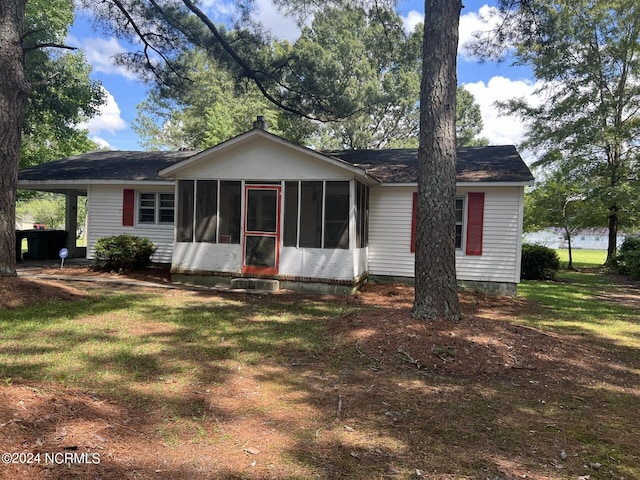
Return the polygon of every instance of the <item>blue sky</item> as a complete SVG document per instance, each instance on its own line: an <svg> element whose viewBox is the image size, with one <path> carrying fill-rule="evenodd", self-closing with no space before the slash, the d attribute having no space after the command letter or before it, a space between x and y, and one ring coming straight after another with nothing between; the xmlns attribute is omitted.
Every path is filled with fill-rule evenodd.
<svg viewBox="0 0 640 480"><path fill-rule="evenodd" d="M87 126L93 139L105 147L120 150L141 150L140 140L130 127L136 116L136 105L145 99L147 86L128 71L114 66L110 59L113 55L126 49L126 44L115 38L105 37L92 30L87 13L78 12L76 20L70 32L68 43L83 50L93 69L92 77L101 81L108 94L108 103L103 107L101 116L91 119ZM485 127L483 134L494 144L517 144L522 140L523 128L519 120L498 115L493 102L519 96L532 97L536 86L529 69L511 66L507 63L480 63L468 55L463 45L473 32L487 27L482 18L487 18L495 1L465 0L460 23L460 44L458 60L458 82L472 92L481 108ZM269 0L255 0L259 10L256 14L257 18L279 38L295 39L298 30L292 19L281 16ZM402 0L399 5L399 11L405 22L406 28L411 28L423 19L424 5L423 0ZM200 3L207 8L212 18L218 17L220 21L231 12L230 6L233 2L229 0L204 0Z"/></svg>

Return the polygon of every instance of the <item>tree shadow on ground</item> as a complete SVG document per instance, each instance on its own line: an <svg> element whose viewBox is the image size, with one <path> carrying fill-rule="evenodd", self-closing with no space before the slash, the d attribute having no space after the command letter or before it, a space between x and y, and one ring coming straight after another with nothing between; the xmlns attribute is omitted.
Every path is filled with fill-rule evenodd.
<svg viewBox="0 0 640 480"><path fill-rule="evenodd" d="M40 344L22 345L28 328L16 331L2 353L15 356L9 375L24 379L0 388L0 446L6 451L70 451L100 453L101 465L10 466L0 472L16 478L278 478L415 478L418 472L426 478L569 478L587 474L593 478L631 478L640 472L640 460L634 453L640 433L638 349L602 344L593 346L588 336L581 338L510 323L509 319L534 312L540 307L527 301L462 295L466 318L458 324L420 323L410 319L411 289L393 286L365 292L359 300L282 295L265 298L178 292L153 301L160 293L130 293L113 302L90 304L67 312L43 309L41 331L49 332ZM42 359L57 349L73 358L73 371L60 383L42 382L47 378L60 382L61 372ZM84 324L82 330L62 327L67 320Z"/></svg>

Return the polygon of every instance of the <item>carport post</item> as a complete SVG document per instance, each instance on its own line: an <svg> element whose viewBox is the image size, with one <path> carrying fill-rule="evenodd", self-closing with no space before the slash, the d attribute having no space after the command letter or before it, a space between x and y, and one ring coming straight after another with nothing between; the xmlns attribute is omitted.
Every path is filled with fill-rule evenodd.
<svg viewBox="0 0 640 480"><path fill-rule="evenodd" d="M77 224L78 194L74 192L66 192L65 215L65 229L67 232L66 247L72 254L72 256L76 256L76 246Z"/></svg>

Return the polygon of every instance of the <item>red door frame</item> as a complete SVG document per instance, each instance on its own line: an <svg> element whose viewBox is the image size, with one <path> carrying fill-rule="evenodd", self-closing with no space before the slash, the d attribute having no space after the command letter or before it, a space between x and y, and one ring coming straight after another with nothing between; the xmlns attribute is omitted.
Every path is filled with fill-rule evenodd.
<svg viewBox="0 0 640 480"><path fill-rule="evenodd" d="M244 196L244 229L242 247L242 273L269 275L277 275L279 264L280 240L281 199L281 185L258 185L252 184L250 185L245 185ZM248 194L249 190L273 190L277 192L276 201L276 232L249 231L247 228L248 204ZM271 237L275 239L275 258L274 267L251 266L245 264L246 244L246 240L247 236L256 236Z"/></svg>

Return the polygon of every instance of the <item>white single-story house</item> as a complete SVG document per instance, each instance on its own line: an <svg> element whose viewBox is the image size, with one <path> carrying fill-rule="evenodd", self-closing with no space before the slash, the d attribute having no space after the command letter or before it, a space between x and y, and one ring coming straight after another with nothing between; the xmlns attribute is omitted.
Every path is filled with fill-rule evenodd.
<svg viewBox="0 0 640 480"><path fill-rule="evenodd" d="M151 152L97 151L19 171L19 188L66 193L71 211L76 195L87 195L87 258L91 259L97 238L125 233L151 239L158 248L153 261L171 264L172 274L181 280L198 279L266 278L279 280L282 287L349 292L365 279L411 280L414 275L414 237L417 182L417 149L407 149L318 152L269 133L259 121L253 129L205 151ZM456 212L456 261L458 280L472 287L514 294L519 283L524 187L533 183L532 174L513 146L467 147L458 149ZM69 214L67 222L76 222ZM67 224L71 232L76 226Z"/></svg>
<svg viewBox="0 0 640 480"><path fill-rule="evenodd" d="M608 228L591 228L577 231L571 235L571 245L573 249L608 250ZM556 249L568 249L568 240L563 229L559 228L548 228L541 231L525 233L523 236L523 242L541 245ZM624 241L626 233L618 231L617 246L620 247Z"/></svg>

